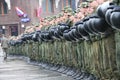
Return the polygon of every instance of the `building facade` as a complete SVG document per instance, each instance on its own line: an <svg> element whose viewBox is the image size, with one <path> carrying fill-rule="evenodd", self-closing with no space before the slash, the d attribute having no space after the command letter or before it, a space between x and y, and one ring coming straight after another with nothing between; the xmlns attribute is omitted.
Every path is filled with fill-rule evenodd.
<svg viewBox="0 0 120 80"><path fill-rule="evenodd" d="M39 22L39 18L41 17L45 17L49 15L49 16L52 15L59 13L64 7L70 5L72 9L76 9L76 8L78 5L82 0L0 0L0 37L3 33L4 34L8 36L16 36L20 34L24 31L24 27L27 26L32 25L34 23ZM30 20L31 21L25 22L20 21L24 18L19 17L16 12L16 7L17 7L21 10L26 14L27 14L27 18L28 16ZM40 10L41 8L41 12Z"/></svg>

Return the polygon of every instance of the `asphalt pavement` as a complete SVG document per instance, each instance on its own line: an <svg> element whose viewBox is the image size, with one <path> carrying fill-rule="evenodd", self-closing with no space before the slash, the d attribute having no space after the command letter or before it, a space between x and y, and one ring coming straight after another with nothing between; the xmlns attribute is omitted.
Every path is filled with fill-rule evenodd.
<svg viewBox="0 0 120 80"><path fill-rule="evenodd" d="M31 64L28 64L25 60L13 57L7 57L9 58L5 61L1 63L0 64L0 80L75 80L73 79L69 76L67 76L58 72L47 70L39 66Z"/></svg>

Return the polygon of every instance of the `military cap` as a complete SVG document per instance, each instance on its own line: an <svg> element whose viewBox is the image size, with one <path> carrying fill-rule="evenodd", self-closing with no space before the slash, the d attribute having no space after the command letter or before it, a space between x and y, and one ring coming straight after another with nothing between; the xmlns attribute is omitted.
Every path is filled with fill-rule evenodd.
<svg viewBox="0 0 120 80"><path fill-rule="evenodd" d="M65 12L72 12L73 11L71 7L70 6L66 6L63 10Z"/></svg>
<svg viewBox="0 0 120 80"><path fill-rule="evenodd" d="M59 17L63 16L63 13L59 13Z"/></svg>
<svg viewBox="0 0 120 80"><path fill-rule="evenodd" d="M59 18L59 14L55 15L57 17L55 18Z"/></svg>
<svg viewBox="0 0 120 80"><path fill-rule="evenodd" d="M51 18L52 17L48 16L44 18L44 20L48 20L48 22Z"/></svg>
<svg viewBox="0 0 120 80"><path fill-rule="evenodd" d="M66 9L66 12L72 12L73 11L71 7L68 6Z"/></svg>
<svg viewBox="0 0 120 80"><path fill-rule="evenodd" d="M39 23L35 22L37 23L33 23L32 25L38 27L39 25Z"/></svg>
<svg viewBox="0 0 120 80"><path fill-rule="evenodd" d="M88 2L82 2L79 7L80 8L82 8L85 7L83 8L88 7Z"/></svg>
<svg viewBox="0 0 120 80"><path fill-rule="evenodd" d="M75 15L76 11L74 11L73 10L72 15Z"/></svg>
<svg viewBox="0 0 120 80"><path fill-rule="evenodd" d="M94 0L87 0L87 2L92 2Z"/></svg>
<svg viewBox="0 0 120 80"><path fill-rule="evenodd" d="M48 19L46 20L51 21L52 19L52 17L48 17Z"/></svg>
<svg viewBox="0 0 120 80"><path fill-rule="evenodd" d="M46 20L48 18L46 17L43 19Z"/></svg>
<svg viewBox="0 0 120 80"><path fill-rule="evenodd" d="M55 14L53 17L52 15L52 20L56 18Z"/></svg>

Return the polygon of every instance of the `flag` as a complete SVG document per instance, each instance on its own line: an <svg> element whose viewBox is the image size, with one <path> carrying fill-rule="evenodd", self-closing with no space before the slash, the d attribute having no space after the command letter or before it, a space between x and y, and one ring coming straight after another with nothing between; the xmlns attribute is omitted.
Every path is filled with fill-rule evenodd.
<svg viewBox="0 0 120 80"><path fill-rule="evenodd" d="M58 9L58 5L60 0L55 0L56 9L57 7Z"/></svg>
<svg viewBox="0 0 120 80"><path fill-rule="evenodd" d="M42 12L42 1L44 0L39 0L39 8L37 8L36 12L36 16L40 18L40 16Z"/></svg>
<svg viewBox="0 0 120 80"><path fill-rule="evenodd" d="M38 8L37 9L36 16L39 17L40 17L42 12L42 8L40 7Z"/></svg>
<svg viewBox="0 0 120 80"><path fill-rule="evenodd" d="M21 17L25 14L22 10L17 7L15 7L16 12L19 17Z"/></svg>

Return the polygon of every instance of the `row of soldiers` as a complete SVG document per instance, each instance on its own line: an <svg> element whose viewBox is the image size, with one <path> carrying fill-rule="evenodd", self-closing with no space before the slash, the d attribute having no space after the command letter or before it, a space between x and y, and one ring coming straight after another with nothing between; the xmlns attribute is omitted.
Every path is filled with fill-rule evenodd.
<svg viewBox="0 0 120 80"><path fill-rule="evenodd" d="M53 42L31 42L33 41L20 45L12 46L10 47L11 51L11 53L19 54L20 52L20 56L22 54L25 56L29 56L31 60L47 62L48 63L59 64L61 65L74 67L79 69L84 70L96 75L97 76L103 80L119 80L119 72L120 72L117 67L117 65L119 66L120 65L115 62L119 63L119 60L117 60L115 52L114 34L112 35L111 35L107 38L102 39L102 40L94 42L95 43L88 43L85 41L81 42L75 42L61 41L57 40ZM36 31L34 30L39 30L52 26L59 24L61 22L67 23L71 22L73 24L77 22L78 21L80 21L87 16L88 16L94 12L97 6L101 4L102 2L102 0L97 0L91 1L89 0L89 2L85 2L81 3L80 7L75 11L74 11L69 7L64 8L60 14L55 16L43 18L44 19L40 19L40 23L41 24L30 27L27 27L25 31L25 33L30 33ZM20 35L19 37L15 37L16 40L19 39ZM93 78L92 80L94 80Z"/></svg>

